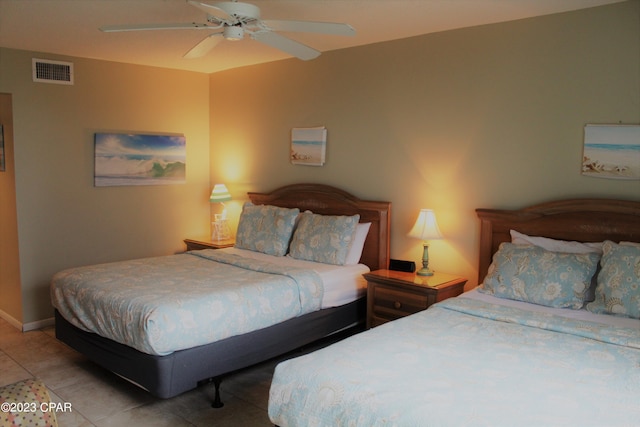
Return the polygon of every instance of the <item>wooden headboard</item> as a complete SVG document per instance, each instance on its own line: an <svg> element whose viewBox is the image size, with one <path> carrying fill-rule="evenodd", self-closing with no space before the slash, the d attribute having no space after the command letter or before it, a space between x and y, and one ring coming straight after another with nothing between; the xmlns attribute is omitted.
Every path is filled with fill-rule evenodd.
<svg viewBox="0 0 640 427"><path fill-rule="evenodd" d="M325 215L352 215L359 214L361 223L371 222L370 229L365 244L360 262L366 265L372 270L387 268L389 263L390 225L391 203L387 202L361 200L347 192L331 186L319 184L294 184L279 188L269 193L248 192L249 199L255 204L271 205L289 208L298 208L302 211L309 210L315 213Z"/></svg>
<svg viewBox="0 0 640 427"><path fill-rule="evenodd" d="M532 236L541 236L563 240L586 242L600 242L606 240L640 242L640 201L631 201L607 199L571 199L544 203L517 210L476 209L476 212L481 221L480 250L478 284L482 283L486 275L494 253L498 250L500 243L510 241L510 229Z"/></svg>

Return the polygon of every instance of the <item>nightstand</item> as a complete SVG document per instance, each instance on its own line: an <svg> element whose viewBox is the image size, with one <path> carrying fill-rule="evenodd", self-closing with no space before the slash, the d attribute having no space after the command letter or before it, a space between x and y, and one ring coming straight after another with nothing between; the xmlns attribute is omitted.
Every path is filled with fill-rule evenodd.
<svg viewBox="0 0 640 427"><path fill-rule="evenodd" d="M187 247L187 251L195 250L210 249L218 249L230 247L234 246L235 240L233 239L214 241L204 238L206 239L184 239L184 243L185 243Z"/></svg>
<svg viewBox="0 0 640 427"><path fill-rule="evenodd" d="M458 276L437 272L431 276L419 276L414 273L386 270L377 270L363 275L367 281L367 328L371 328L379 325L426 309L432 304L461 294L467 280Z"/></svg>

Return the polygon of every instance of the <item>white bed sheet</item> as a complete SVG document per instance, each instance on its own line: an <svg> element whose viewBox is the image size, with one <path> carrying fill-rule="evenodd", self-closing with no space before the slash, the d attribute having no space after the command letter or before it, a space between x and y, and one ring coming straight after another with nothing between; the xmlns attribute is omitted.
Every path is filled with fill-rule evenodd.
<svg viewBox="0 0 640 427"><path fill-rule="evenodd" d="M478 287L459 296L478 300L504 306L513 307L534 312L551 314L573 319L577 320L597 322L611 326L634 328L640 328L640 320L636 319L619 316L604 314L598 314L590 312L585 309L578 310L565 308L554 308L513 300L501 298L479 292Z"/></svg>
<svg viewBox="0 0 640 427"><path fill-rule="evenodd" d="M301 268L313 269L322 279L324 287L324 293L321 305L322 309L343 305L356 300L366 294L367 283L362 275L370 271L366 265L362 264L339 266L295 259L289 256L278 257L253 251L232 247L219 250L249 258L262 260L271 262L286 266L295 266Z"/></svg>

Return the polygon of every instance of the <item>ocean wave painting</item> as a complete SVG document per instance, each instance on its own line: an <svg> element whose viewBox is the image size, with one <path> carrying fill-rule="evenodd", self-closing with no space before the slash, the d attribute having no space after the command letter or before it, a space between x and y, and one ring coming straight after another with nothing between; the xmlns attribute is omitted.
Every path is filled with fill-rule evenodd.
<svg viewBox="0 0 640 427"><path fill-rule="evenodd" d="M185 136L104 133L95 133L95 155L94 186L101 186L158 185L173 184L182 184L186 182L186 143Z"/></svg>
<svg viewBox="0 0 640 427"><path fill-rule="evenodd" d="M640 126L630 125L586 125L585 130L582 170L583 175L605 178L614 179L640 180Z"/></svg>

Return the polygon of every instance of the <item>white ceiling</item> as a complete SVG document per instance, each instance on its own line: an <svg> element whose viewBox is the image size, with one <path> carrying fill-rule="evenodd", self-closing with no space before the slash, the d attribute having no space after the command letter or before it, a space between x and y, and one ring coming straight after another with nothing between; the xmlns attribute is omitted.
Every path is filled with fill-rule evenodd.
<svg viewBox="0 0 640 427"><path fill-rule="evenodd" d="M97 29L104 25L151 23L206 22L206 14L182 0L0 0L0 46L18 49L211 73L227 69L288 58L286 54L247 38L238 42L224 41L202 59L182 59L183 55L206 35L205 31L179 30L103 33ZM328 51L458 28L519 19L574 10L619 2L624 0L246 0L260 7L262 19L288 19L350 23L357 31L356 37L347 37L297 33L287 35L320 51Z"/></svg>

